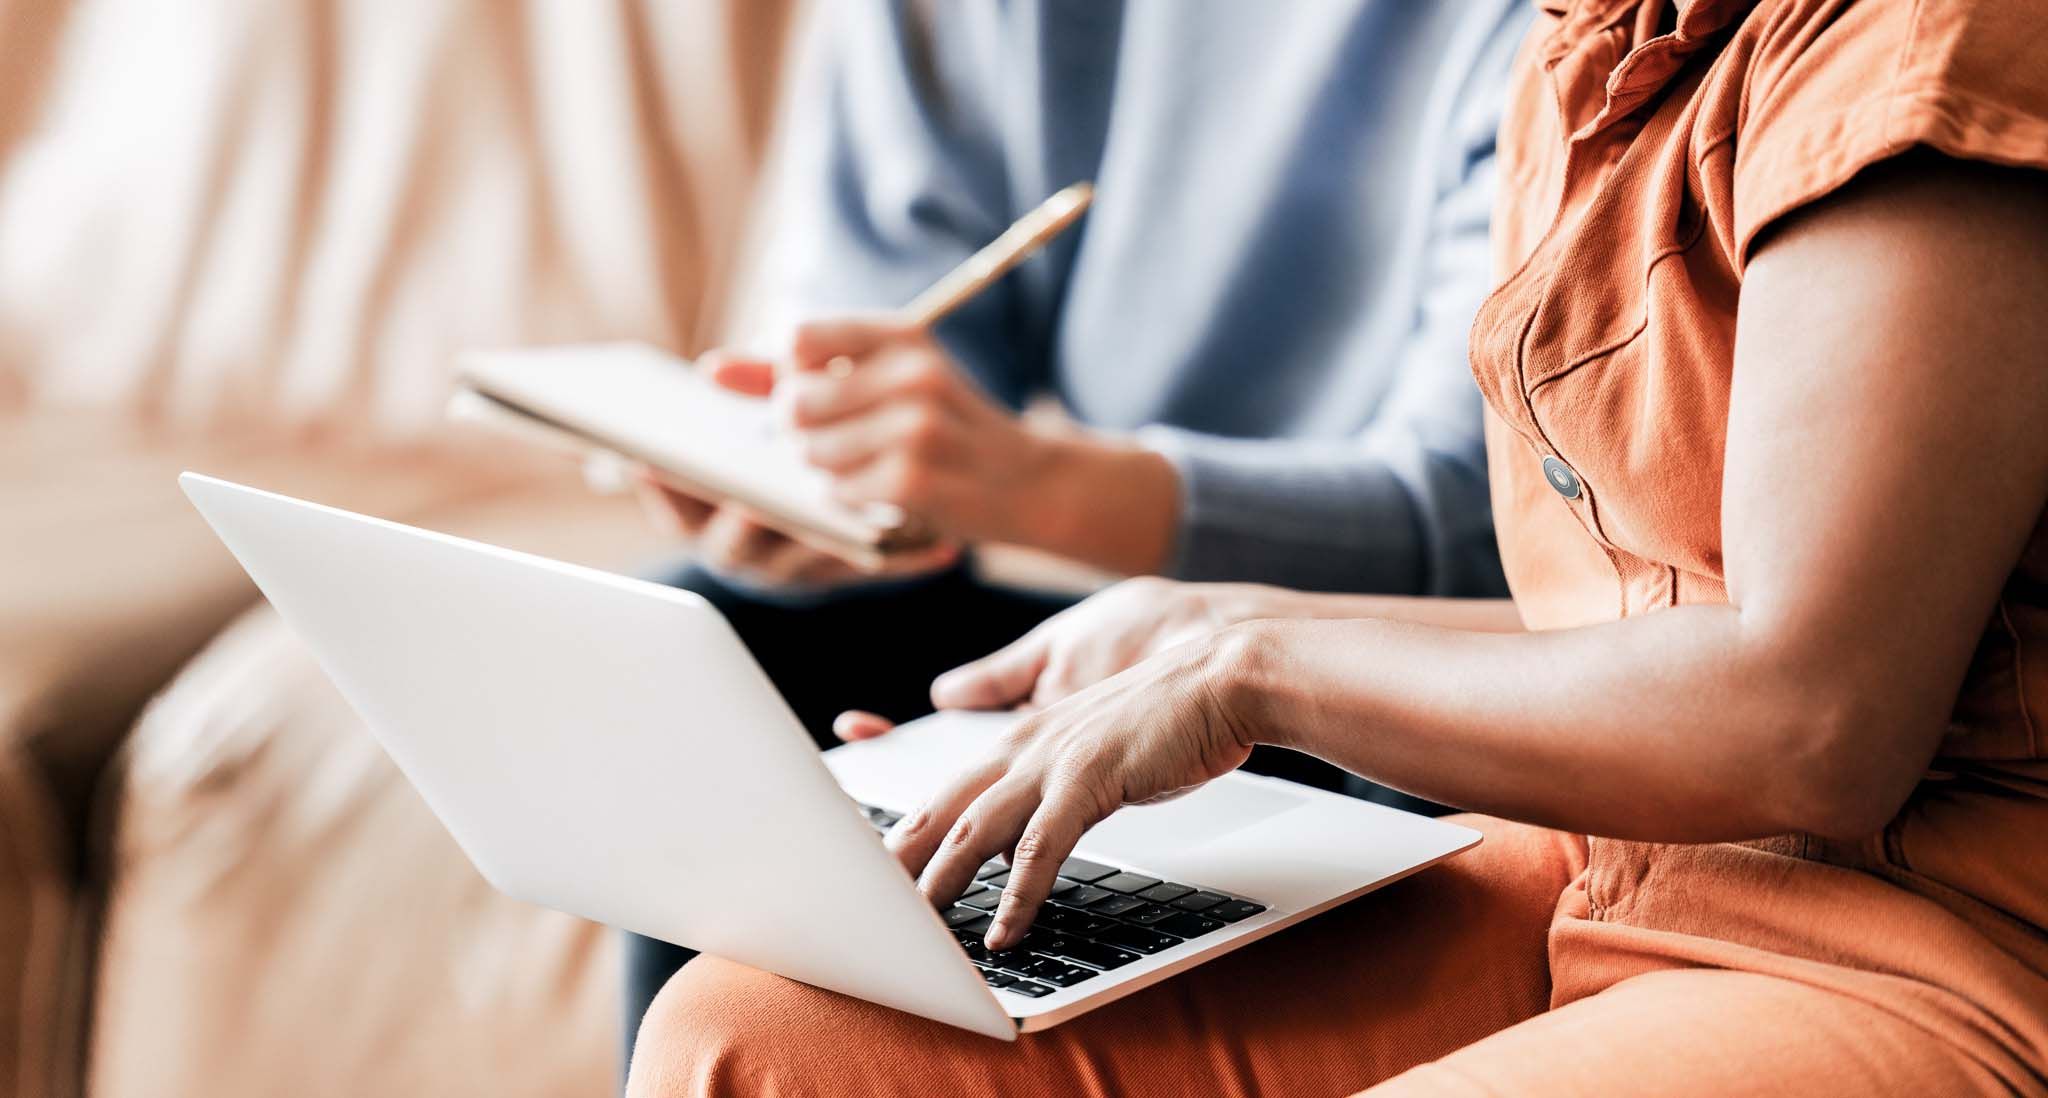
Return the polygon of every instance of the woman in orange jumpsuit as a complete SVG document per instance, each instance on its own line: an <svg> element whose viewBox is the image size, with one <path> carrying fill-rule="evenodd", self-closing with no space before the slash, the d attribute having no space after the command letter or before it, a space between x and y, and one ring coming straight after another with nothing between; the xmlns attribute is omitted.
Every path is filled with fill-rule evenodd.
<svg viewBox="0 0 2048 1098"><path fill-rule="evenodd" d="M1473 853L1012 1047L707 957L672 981L646 1022L630 1085L635 1094L1848 1094L2048 1093L2048 312L2048 7L2039 0L1563 0L1548 4L1523 49L1500 143L1504 183L1494 228L1501 284L1474 326L1472 368L1488 403L1492 489L1513 604L1451 604L1144 582L1097 597L934 688L956 707L1041 702L996 757L898 827L890 842L936 900L956 894L990 854L1016 859L989 945L1020 938L1065 852L1108 811L1225 773L1261 742L1300 748L1392 786L1472 810L1488 839Z"/></svg>

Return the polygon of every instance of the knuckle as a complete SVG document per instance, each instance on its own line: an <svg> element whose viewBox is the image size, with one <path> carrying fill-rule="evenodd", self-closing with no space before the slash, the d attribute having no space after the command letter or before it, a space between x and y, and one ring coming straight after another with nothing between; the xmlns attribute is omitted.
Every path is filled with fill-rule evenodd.
<svg viewBox="0 0 2048 1098"><path fill-rule="evenodd" d="M1063 785L1075 775L1083 771L1087 764L1082 757L1083 753L1082 746L1069 738L1063 738L1057 741L1043 744L1040 749L1043 766L1042 781L1044 785L1057 787Z"/></svg>
<svg viewBox="0 0 2048 1098"><path fill-rule="evenodd" d="M1105 815L1115 807L1103 781L1097 777L1102 768L1086 758L1081 750L1070 746L1057 751L1042 783L1043 794L1047 800L1055 800L1075 806L1083 806L1098 817Z"/></svg>
<svg viewBox="0 0 2048 1098"><path fill-rule="evenodd" d="M1018 865L1032 864L1048 854L1050 841L1044 832L1035 826L1026 830L1019 838L1014 848L1014 863Z"/></svg>
<svg viewBox="0 0 2048 1098"><path fill-rule="evenodd" d="M898 822L894 830L907 837L914 837L928 832L933 822L933 817L929 809L920 808Z"/></svg>
<svg viewBox="0 0 2048 1098"><path fill-rule="evenodd" d="M964 848L974 840L975 827L971 815L963 815L948 832L944 841L948 849L957 850Z"/></svg>
<svg viewBox="0 0 2048 1098"><path fill-rule="evenodd" d="M1003 757L1011 757L1036 740L1037 721L1023 720L1013 724L996 737L996 743L998 754Z"/></svg>
<svg viewBox="0 0 2048 1098"><path fill-rule="evenodd" d="M1043 787L1048 795L1068 795L1086 790L1089 786L1087 776L1092 768L1082 757L1082 752L1072 745L1062 745L1054 750L1043 780Z"/></svg>
<svg viewBox="0 0 2048 1098"><path fill-rule="evenodd" d="M1016 919L1022 916L1034 906L1032 902L1024 896L1013 883L1006 888L1000 899L996 914L1000 917Z"/></svg>

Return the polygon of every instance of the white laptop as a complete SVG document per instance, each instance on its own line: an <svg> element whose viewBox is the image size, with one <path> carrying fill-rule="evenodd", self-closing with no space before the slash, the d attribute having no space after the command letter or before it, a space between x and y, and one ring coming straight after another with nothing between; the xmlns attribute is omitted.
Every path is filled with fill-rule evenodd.
<svg viewBox="0 0 2048 1098"><path fill-rule="evenodd" d="M183 488L485 877L507 895L731 959L795 979L1003 1039L1060 1023L1447 858L1480 841L1471 829L1260 776L1235 772L1167 804L1125 808L1086 835L1024 947L992 955L979 944L1003 867L992 862L969 894L936 911L884 847L880 831L986 747L1008 716L943 714L822 755L723 618L705 601L684 591L432 533L189 473Z"/></svg>

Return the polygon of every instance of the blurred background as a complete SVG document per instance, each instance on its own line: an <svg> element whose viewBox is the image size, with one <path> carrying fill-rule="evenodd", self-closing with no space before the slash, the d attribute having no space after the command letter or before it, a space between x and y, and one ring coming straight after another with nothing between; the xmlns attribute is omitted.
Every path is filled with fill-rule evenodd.
<svg viewBox="0 0 2048 1098"><path fill-rule="evenodd" d="M741 307L760 164L772 154L785 59L805 20L783 0L0 0L0 1095L608 1095L618 1050L616 942L600 929L491 894L176 491L184 467L556 556L630 571L659 550L631 501L586 492L573 469L443 424L453 352L472 346L635 338L688 354L715 342Z"/></svg>

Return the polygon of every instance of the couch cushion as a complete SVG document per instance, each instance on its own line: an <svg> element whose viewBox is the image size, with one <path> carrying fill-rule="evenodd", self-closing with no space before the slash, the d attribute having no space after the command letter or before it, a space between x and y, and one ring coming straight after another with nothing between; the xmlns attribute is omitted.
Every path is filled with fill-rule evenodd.
<svg viewBox="0 0 2048 1098"><path fill-rule="evenodd" d="M175 475L188 467L399 519L504 494L537 477L566 483L572 470L528 460L505 446L480 443L398 447L249 426L200 435L151 432L128 421L48 411L0 418L0 515L6 516L0 547L0 744L26 751L47 773L53 798L76 830L90 784L148 695L255 594L240 570L178 490Z"/></svg>
<svg viewBox="0 0 2048 1098"><path fill-rule="evenodd" d="M188 666L139 721L123 759L114 871L100 971L90 1082L101 1098L270 1095L605 1096L615 1086L617 965L611 936L599 927L500 897L484 883L286 629L266 608L245 615ZM426 525L574 558L618 561L639 520L610 502L566 495L499 499L436 511Z"/></svg>
<svg viewBox="0 0 2048 1098"><path fill-rule="evenodd" d="M586 493L571 465L452 430L437 445L404 445L248 424L195 437L107 418L43 411L0 418L0 513L8 516L0 548L0 826L6 841L0 872L0 1086L13 1074L31 1096L76 1093L67 1083L81 1062L96 912L92 898L105 882L105 867L85 865L95 852L85 840L89 793L148 697L256 596L241 571L176 488L176 473L190 467L398 520L436 514L444 526L476 529L511 543L574 557L629 565L658 551L630 504ZM108 799L102 815L116 820L119 798Z"/></svg>

